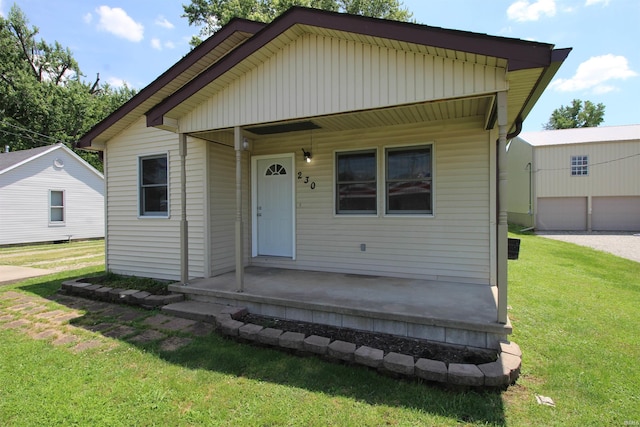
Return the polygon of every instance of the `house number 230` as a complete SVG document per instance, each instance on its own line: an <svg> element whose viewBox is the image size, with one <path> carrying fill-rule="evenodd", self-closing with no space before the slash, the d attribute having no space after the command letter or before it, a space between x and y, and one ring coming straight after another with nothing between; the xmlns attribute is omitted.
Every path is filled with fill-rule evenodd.
<svg viewBox="0 0 640 427"><path fill-rule="evenodd" d="M310 184L310 187L313 191L316 187L316 183L313 181L309 182L309 178L308 176L304 176L303 177L302 172L298 172L297 177L298 180L303 180L303 183L306 184Z"/></svg>

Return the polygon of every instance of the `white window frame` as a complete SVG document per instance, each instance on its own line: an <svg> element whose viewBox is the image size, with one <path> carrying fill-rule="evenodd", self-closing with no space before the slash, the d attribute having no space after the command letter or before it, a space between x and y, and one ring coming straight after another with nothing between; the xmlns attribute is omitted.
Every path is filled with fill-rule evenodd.
<svg viewBox="0 0 640 427"><path fill-rule="evenodd" d="M171 209L170 202L170 159L168 151L161 153L157 153L141 155L137 157L137 170L138 174L137 181L138 197L137 204L138 218L143 219L166 219L170 218L170 213ZM143 160L156 158L160 158L165 156L167 164L166 178L167 196L167 206L166 213L161 212L154 214L143 212L143 205L142 164Z"/></svg>
<svg viewBox="0 0 640 427"><path fill-rule="evenodd" d="M570 165L571 175L573 177L588 176L589 162L589 155L571 155L570 161Z"/></svg>
<svg viewBox="0 0 640 427"><path fill-rule="evenodd" d="M55 189L50 189L48 192L49 219L49 225L54 226L64 226L66 223L66 195L65 190ZM62 205L58 206L52 204L52 197L53 193L61 193L62 199ZM62 209L62 220L53 220L53 214L52 216L53 209Z"/></svg>
<svg viewBox="0 0 640 427"><path fill-rule="evenodd" d="M385 146L384 149L384 155L382 159L382 192L384 195L384 216L393 217L424 217L429 218L434 217L435 213L435 172L435 144L432 142L416 143L417 144ZM414 212L410 211L398 212L389 212L387 188L388 158L388 152L391 152L430 147L431 165L431 175L430 179L431 185L431 212Z"/></svg>

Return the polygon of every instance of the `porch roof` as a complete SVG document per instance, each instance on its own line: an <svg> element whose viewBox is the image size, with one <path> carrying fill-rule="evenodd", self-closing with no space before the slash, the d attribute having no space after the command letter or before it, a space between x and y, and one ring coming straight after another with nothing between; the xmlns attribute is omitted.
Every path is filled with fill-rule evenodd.
<svg viewBox="0 0 640 427"><path fill-rule="evenodd" d="M509 72L509 115L510 127L518 118L524 119L571 49L556 50L549 44L421 25L298 7L294 7L268 25L235 19L175 65L121 108L94 127L77 143L81 148L102 149L101 145L146 111L148 126L161 126L185 113L199 99L204 99L216 90L212 82L224 83L235 74L239 67L250 66L263 55L304 33L322 34L410 51L424 52L438 56L504 68ZM493 127L492 117L487 118L487 128Z"/></svg>

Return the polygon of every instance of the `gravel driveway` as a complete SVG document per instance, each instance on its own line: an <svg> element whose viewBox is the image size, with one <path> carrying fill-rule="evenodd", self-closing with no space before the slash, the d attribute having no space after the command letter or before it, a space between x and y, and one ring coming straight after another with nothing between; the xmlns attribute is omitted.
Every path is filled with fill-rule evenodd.
<svg viewBox="0 0 640 427"><path fill-rule="evenodd" d="M568 242L593 248L598 250L605 251L624 258L638 262L640 262L640 233L628 232L621 232L617 233L605 232L537 232L536 234L542 237Z"/></svg>

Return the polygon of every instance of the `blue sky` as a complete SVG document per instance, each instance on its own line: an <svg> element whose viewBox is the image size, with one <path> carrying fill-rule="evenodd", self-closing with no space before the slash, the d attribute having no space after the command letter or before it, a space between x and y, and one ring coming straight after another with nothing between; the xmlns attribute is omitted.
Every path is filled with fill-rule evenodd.
<svg viewBox="0 0 640 427"><path fill-rule="evenodd" d="M418 23L441 27L537 41L553 44L558 48L573 47L572 52L524 124L524 131L538 131L548 119L552 111L576 98L606 104L605 126L640 124L640 110L637 99L640 94L640 50L637 46L640 40L640 0L403 0ZM46 0L0 0L0 13L5 17L13 3L18 4L32 24L40 28L40 36L50 43L56 41L71 49L88 81L93 80L98 72L102 81L118 86L125 82L131 87L142 89L189 51L188 40L199 30L188 25L181 6L189 0L64 0L53 2Z"/></svg>

